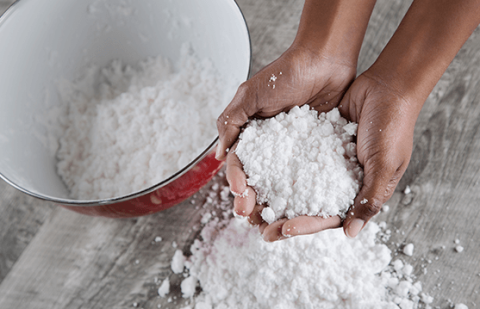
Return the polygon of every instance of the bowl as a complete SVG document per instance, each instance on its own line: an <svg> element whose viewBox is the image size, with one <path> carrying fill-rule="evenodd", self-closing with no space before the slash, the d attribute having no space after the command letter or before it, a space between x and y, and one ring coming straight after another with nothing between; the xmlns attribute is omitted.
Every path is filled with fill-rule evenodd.
<svg viewBox="0 0 480 309"><path fill-rule="evenodd" d="M95 200L78 200L70 198L68 190L56 171L57 158L45 142L47 128L35 119L47 109L63 104L57 94L57 81L62 78L72 81L89 63L104 67L116 58L127 64L133 64L143 59L160 55L167 58L173 63L179 60L181 47L187 42L199 58L209 58L220 76L228 76L243 81L248 77L251 58L249 33L242 13L233 0L81 0L21 0L14 3L0 19L0 94L0 177L19 190L37 198L55 203L82 214L119 218L140 216L154 213L171 207L191 196L209 181L221 169L222 163L214 159L214 151L218 139L213 135L210 145L188 164L166 179L152 186L127 195Z"/></svg>

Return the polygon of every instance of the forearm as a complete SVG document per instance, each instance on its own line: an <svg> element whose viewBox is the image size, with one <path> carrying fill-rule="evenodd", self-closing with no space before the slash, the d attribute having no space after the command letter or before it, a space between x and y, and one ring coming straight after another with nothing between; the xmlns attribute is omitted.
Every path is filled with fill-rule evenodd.
<svg viewBox="0 0 480 309"><path fill-rule="evenodd" d="M367 72L367 75L387 85L408 101L415 102L416 111L419 112L424 102L459 50L480 22L480 0L415 0L394 35L377 60Z"/></svg>
<svg viewBox="0 0 480 309"><path fill-rule="evenodd" d="M297 35L294 42L293 46L300 46L305 47L316 53L324 57L335 58L336 61L346 62L350 65L356 67L359 53L368 23L376 0L306 0L302 14Z"/></svg>

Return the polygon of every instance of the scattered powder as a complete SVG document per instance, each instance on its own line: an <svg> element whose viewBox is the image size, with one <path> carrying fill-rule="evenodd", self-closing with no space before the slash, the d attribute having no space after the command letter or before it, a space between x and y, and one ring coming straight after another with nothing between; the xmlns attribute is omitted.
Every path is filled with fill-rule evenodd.
<svg viewBox="0 0 480 309"><path fill-rule="evenodd" d="M403 193L407 195L411 193L411 190L410 186L407 185L404 191L405 192Z"/></svg>
<svg viewBox="0 0 480 309"><path fill-rule="evenodd" d="M212 216L200 233L201 239L196 239L190 249L192 254L185 263L187 271L180 287L184 298L193 297L190 308L200 309L241 308L256 309L269 308L288 309L293 308L384 309L431 308L428 304L433 303L433 298L422 291L422 284L413 277L413 266L398 259L392 262L390 249L378 241L389 237L380 227L386 228L386 224L370 222L355 240L346 238L341 229L330 230L312 235L297 237L278 242L268 243L263 241L257 229L250 227L246 220L231 219L231 199L224 192L228 192L228 187L216 187L203 206ZM197 284L201 287L202 293L195 293Z"/></svg>
<svg viewBox="0 0 480 309"><path fill-rule="evenodd" d="M236 197L241 197L243 198L248 197L248 189L244 189L246 190L242 193L237 193L233 191L231 191L232 195Z"/></svg>
<svg viewBox="0 0 480 309"><path fill-rule="evenodd" d="M212 214L208 212L206 213L205 213L202 215L201 224L205 224L211 219L212 215Z"/></svg>
<svg viewBox="0 0 480 309"><path fill-rule="evenodd" d="M387 205L385 205L382 207L382 211L384 212L388 212L390 209L391 208Z"/></svg>
<svg viewBox="0 0 480 309"><path fill-rule="evenodd" d="M463 252L464 248L461 246L459 245L455 247L456 252L460 253Z"/></svg>
<svg viewBox="0 0 480 309"><path fill-rule="evenodd" d="M388 266L391 259L391 251L384 245L376 242L376 237L381 229L372 221L356 239L347 239L340 229L324 231L317 234L293 238L273 243L264 242L256 228L251 228L245 220L228 219L222 222L216 220L209 223L200 233L204 241L196 240L191 248L192 255L186 263L192 281L188 283L185 293L182 281L182 293L189 295L186 291L193 291L192 284L198 280L203 292L196 297L197 308L340 308L399 308L417 308L422 298L422 287L420 282L413 282L411 275L413 267L398 260L392 266Z"/></svg>
<svg viewBox="0 0 480 309"><path fill-rule="evenodd" d="M468 309L468 306L464 305L466 304L460 303L458 304L456 304L454 308L455 309Z"/></svg>
<svg viewBox="0 0 480 309"><path fill-rule="evenodd" d="M185 298L189 298L193 296L195 292L197 283L197 278L193 276L189 276L181 282L181 287L182 297Z"/></svg>
<svg viewBox="0 0 480 309"><path fill-rule="evenodd" d="M172 271L176 274L182 273L184 268L184 264L186 259L181 250L177 249L179 250L176 250L174 255L172 259L171 265Z"/></svg>
<svg viewBox="0 0 480 309"><path fill-rule="evenodd" d="M57 155L58 161L57 170L70 191L71 197L77 199L97 199L117 197L139 191L157 183L173 174L193 160L213 141L216 135L215 121L222 109L223 103L228 101L227 94L233 85L233 81L219 81L210 61L199 61L184 47L178 67L179 71L175 72L167 60L161 57L153 58L139 62L135 67L125 66L119 61L113 61L110 66L103 69L92 67L87 70L83 77L74 82L62 81L58 87L62 100L68 108L68 115L62 121L64 129Z"/></svg>
<svg viewBox="0 0 480 309"><path fill-rule="evenodd" d="M275 215L274 221L286 217L290 219L300 215L320 216L325 217L339 215L344 217L347 210L353 203L362 183L363 172L356 158L356 146L352 141L356 131L357 125L342 118L337 108L329 112L319 114L307 105L300 108L296 106L287 113L281 113L273 118L251 121L242 133L236 151L248 176L247 184L253 187L257 193L257 203L267 204L270 210L264 211L265 218L272 222L272 210Z"/></svg>
<svg viewBox="0 0 480 309"><path fill-rule="evenodd" d="M403 253L408 256L412 256L413 255L414 245L411 243L407 244L403 249Z"/></svg>
<svg viewBox="0 0 480 309"><path fill-rule="evenodd" d="M158 289L158 293L160 297L165 297L170 291L170 284L168 276L162 283L160 287Z"/></svg>
<svg viewBox="0 0 480 309"><path fill-rule="evenodd" d="M154 241L157 242L161 242L162 241L162 237L158 236L156 237L155 237Z"/></svg>

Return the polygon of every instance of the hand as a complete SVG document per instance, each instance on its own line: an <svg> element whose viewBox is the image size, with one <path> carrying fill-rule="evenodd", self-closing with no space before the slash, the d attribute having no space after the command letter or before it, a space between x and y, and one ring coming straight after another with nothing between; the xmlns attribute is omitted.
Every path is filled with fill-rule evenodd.
<svg viewBox="0 0 480 309"><path fill-rule="evenodd" d="M399 181L403 175L409 163L412 150L414 126L423 102L423 98L415 98L393 88L372 73L367 71L358 77L349 89L339 106L340 113L349 120L358 123L357 142L357 157L364 170L363 186L355 199L354 205L350 208L343 223L345 234L351 238L355 237L370 219L379 212L383 204L392 196Z"/></svg>
<svg viewBox="0 0 480 309"><path fill-rule="evenodd" d="M319 57L308 50L297 48L292 48L271 64L266 67L241 86L233 100L220 117L217 124L223 144L218 146L220 153L224 147L236 140L242 126L251 117L271 117L283 111L287 111L293 107L308 104L320 112L328 111L339 104L342 98L355 76L356 70L354 66L335 62L333 58ZM256 195L254 190L246 185L246 177L241 163L234 152L235 144L227 157L227 177L231 190L236 196L234 202L234 211L240 216L248 216L252 224L262 224L260 228L266 240L276 240L283 235L278 236L278 229L285 220L279 220L269 226L261 220L260 212L263 206L256 204ZM290 220L296 227L292 233L308 234L327 228L339 227L341 223L339 216L326 219L318 217L303 217Z"/></svg>
<svg viewBox="0 0 480 309"><path fill-rule="evenodd" d="M353 3L349 0L336 0L328 1L306 0L304 6L296 38L291 47L278 59L263 69L249 80L240 86L233 100L218 119L219 143L216 157L220 160L225 159L227 149L233 147L241 128L251 117L271 117L283 111L287 111L293 107L308 104L320 112L328 111L337 106L356 75L356 69L358 56L375 0L366 0ZM237 214L250 217L252 223L260 223L259 212L262 206L256 205L255 191L246 185L246 176L236 155L231 151L227 158L227 179L233 192L237 195L234 202L234 210ZM295 218L293 222L303 221L302 229L296 232L306 233L316 231L321 228L338 227L341 223L338 217L326 219L315 217L306 217L302 219ZM269 226L262 224L261 228L267 240L278 240L279 221Z"/></svg>
<svg viewBox="0 0 480 309"><path fill-rule="evenodd" d="M357 142L357 156L360 163L364 168L364 175L363 186L356 198L354 204L348 212L343 224L346 235L350 237L355 237L370 219L379 212L383 204L390 198L407 167L411 156L414 126L419 112L419 107L423 101L404 96L398 91L388 86L376 77L367 71L355 80L339 104L339 108L342 115L349 120L358 123ZM259 224L265 239L271 241L280 240L292 236L309 234L319 232L326 229L340 227L342 223L338 216L328 218L301 216L289 220L281 219L269 225L263 221L260 215L263 206L259 205L251 208L254 199L250 200L250 192L254 195L253 189L249 188L249 196L245 198L237 197L235 201L235 211L239 214L244 211L248 212L252 209L248 220L253 224ZM227 178L231 184L238 186L245 183L246 178L241 170L242 164L233 152L227 159ZM242 181L237 183L237 178Z"/></svg>

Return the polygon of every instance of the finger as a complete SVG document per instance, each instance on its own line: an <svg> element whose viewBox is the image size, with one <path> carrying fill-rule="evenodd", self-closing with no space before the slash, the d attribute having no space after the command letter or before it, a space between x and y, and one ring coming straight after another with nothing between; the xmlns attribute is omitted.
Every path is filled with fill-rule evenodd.
<svg viewBox="0 0 480 309"><path fill-rule="evenodd" d="M249 215L248 220L250 224L255 225L259 225L263 223L264 221L262 217L261 218L261 213L263 210L265 206L257 204L254 208L251 214Z"/></svg>
<svg viewBox="0 0 480 309"><path fill-rule="evenodd" d="M256 111L256 100L252 100L252 91L251 91L247 81L239 87L233 99L217 120L217 129L219 133L219 142L216 151L216 160L224 160L226 156L226 150L232 146L236 140L240 132L241 128L248 120L248 118L254 115Z"/></svg>
<svg viewBox="0 0 480 309"><path fill-rule="evenodd" d="M272 224L266 226L263 231L263 239L268 242L272 242L285 239L287 238L282 233L283 224L289 220L285 218L272 223Z"/></svg>
<svg viewBox="0 0 480 309"><path fill-rule="evenodd" d="M370 160L365 166L365 174L363 182L363 187L355 199L354 204L349 210L343 224L344 231L347 237L353 238L356 237L370 219L380 211L382 206L391 196L405 169L402 165L398 168L393 168L387 164L376 163L372 166L370 162L375 160Z"/></svg>
<svg viewBox="0 0 480 309"><path fill-rule="evenodd" d="M282 231L282 235L286 237L301 235L313 234L328 229L337 228L341 226L342 222L339 216L336 216L325 218L317 216L301 216L288 220L283 226Z"/></svg>
<svg viewBox="0 0 480 309"><path fill-rule="evenodd" d="M338 106L339 111L342 117L343 117L349 121L356 122L358 122L358 120L357 105L353 103L352 97L352 93L351 88L347 90L347 91L340 102Z"/></svg>
<svg viewBox="0 0 480 309"><path fill-rule="evenodd" d="M238 158L234 151L236 144L232 151L228 154L226 164L226 177L230 187L231 192L235 195L234 204L234 209L235 213L239 215L244 217L249 216L252 212L256 204L256 193L251 187L247 186L246 180L246 176L243 170L243 166L241 162Z"/></svg>
<svg viewBox="0 0 480 309"><path fill-rule="evenodd" d="M264 234L263 233L266 228L267 226L268 228L268 223L266 222L262 222L259 226L259 230L260 234Z"/></svg>

